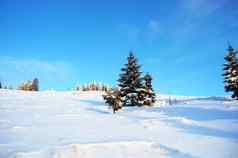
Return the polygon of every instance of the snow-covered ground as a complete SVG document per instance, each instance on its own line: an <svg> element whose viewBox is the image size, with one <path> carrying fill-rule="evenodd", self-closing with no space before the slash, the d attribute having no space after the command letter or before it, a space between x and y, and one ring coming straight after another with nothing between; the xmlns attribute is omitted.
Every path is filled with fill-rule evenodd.
<svg viewBox="0 0 238 158"><path fill-rule="evenodd" d="M238 158L238 101L231 101L227 98L217 97L185 97L162 95L158 96L159 103L153 107L139 107L124 108L116 114L112 114L112 110L105 105L99 92L57 92L53 91L37 92L29 92L4 90L0 90L0 158L113 158L193 158Z"/></svg>

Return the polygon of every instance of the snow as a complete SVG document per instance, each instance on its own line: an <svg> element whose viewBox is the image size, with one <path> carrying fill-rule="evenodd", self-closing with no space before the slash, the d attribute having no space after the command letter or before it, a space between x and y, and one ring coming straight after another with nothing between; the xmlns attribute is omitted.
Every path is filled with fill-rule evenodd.
<svg viewBox="0 0 238 158"><path fill-rule="evenodd" d="M209 158L213 157L220 158L236 158L238 155L238 101L233 101L229 98L217 97L192 97L184 96L158 95L157 98L160 102L156 103L154 107L128 107L124 108L115 114L105 105L102 99L102 93L98 92L78 92L74 91L60 92L54 91L28 92L12 90L0 90L0 158L91 158L95 157L100 158L130 158L151 158L155 157L166 158Z"/></svg>

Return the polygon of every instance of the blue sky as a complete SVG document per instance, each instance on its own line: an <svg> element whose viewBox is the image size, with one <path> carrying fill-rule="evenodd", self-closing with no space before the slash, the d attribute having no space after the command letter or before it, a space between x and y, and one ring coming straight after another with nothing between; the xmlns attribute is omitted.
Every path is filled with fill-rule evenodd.
<svg viewBox="0 0 238 158"><path fill-rule="evenodd" d="M40 81L40 86L42 90L51 88L62 90L71 88L77 84L82 84L94 80L115 85L122 66L125 62L129 51L133 51L142 66L142 71L152 73L153 79L154 90L164 93L183 95L225 95L223 88L222 71L223 58L227 48L228 39L234 48L238 49L238 12L236 0L170 0L166 1L158 0L123 0L119 1L105 0L42 0L38 1L30 0L0 0L0 78L4 84L16 86L24 80L38 77Z"/></svg>

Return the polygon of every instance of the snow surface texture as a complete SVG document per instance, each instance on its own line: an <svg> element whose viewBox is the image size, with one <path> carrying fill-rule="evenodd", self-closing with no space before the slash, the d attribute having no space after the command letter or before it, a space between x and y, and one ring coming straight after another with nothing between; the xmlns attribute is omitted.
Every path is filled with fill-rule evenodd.
<svg viewBox="0 0 238 158"><path fill-rule="evenodd" d="M229 98L215 97L188 97L161 95L158 96L159 103L152 107L132 107L124 108L116 114L112 114L112 110L105 105L99 92L57 92L53 91L37 92L29 92L4 90L0 90L0 158L113 158L201 158L238 158L238 102L229 100Z"/></svg>

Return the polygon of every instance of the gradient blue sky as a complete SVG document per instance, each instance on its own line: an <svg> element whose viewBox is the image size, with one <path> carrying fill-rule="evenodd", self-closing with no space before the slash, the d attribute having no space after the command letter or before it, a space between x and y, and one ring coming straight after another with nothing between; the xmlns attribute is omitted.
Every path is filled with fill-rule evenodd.
<svg viewBox="0 0 238 158"><path fill-rule="evenodd" d="M117 1L107 0L6 0L0 0L0 78L4 84L16 86L23 80L31 79L35 77L39 77L41 90L52 88L62 90L71 88L77 84L82 84L94 80L115 85L120 69L125 62L129 51L133 50L142 66L142 71L151 73L153 77L154 90L164 93L183 95L225 95L223 88L222 71L223 58L227 48L228 39L234 48L238 49L238 2L234 0L124 0Z"/></svg>

